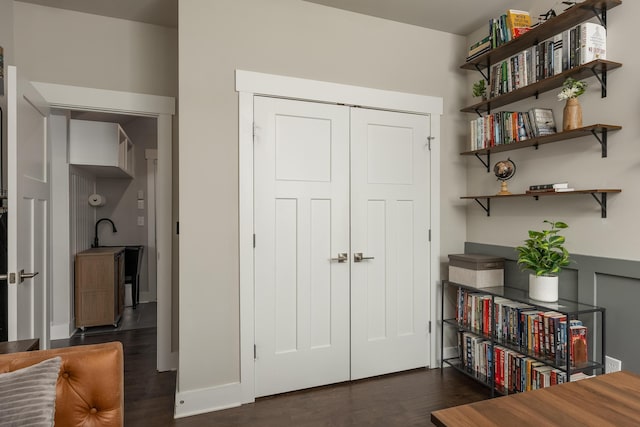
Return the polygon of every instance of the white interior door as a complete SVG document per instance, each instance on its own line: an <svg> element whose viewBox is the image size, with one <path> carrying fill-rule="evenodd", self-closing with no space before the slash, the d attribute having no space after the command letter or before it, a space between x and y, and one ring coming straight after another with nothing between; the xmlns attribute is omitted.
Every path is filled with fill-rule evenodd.
<svg viewBox="0 0 640 427"><path fill-rule="evenodd" d="M49 347L49 258L49 203L50 195L48 166L50 153L47 138L49 108L42 97L28 81L19 78L15 67L9 66L7 70L8 174L8 270L9 274L8 295L8 340L39 338L41 349Z"/></svg>
<svg viewBox="0 0 640 427"><path fill-rule="evenodd" d="M425 116L357 108L352 110L351 121L351 250L352 257L351 284L351 378L356 379L427 366L429 352L428 327L430 302L429 283L430 256L429 251L429 176L430 155L428 146L429 118ZM356 254L362 254L363 259L359 261Z"/></svg>
<svg viewBox="0 0 640 427"><path fill-rule="evenodd" d="M255 313L255 397L428 366L429 272L429 180L430 157L428 145L429 118L425 116L271 98L254 97ZM345 253L343 263L337 260L340 253Z"/></svg>
<svg viewBox="0 0 640 427"><path fill-rule="evenodd" d="M255 97L254 106L255 128L254 146L255 226L255 396L261 396L349 380L349 262L337 260L340 253L349 253L349 108L340 106L278 99Z"/></svg>

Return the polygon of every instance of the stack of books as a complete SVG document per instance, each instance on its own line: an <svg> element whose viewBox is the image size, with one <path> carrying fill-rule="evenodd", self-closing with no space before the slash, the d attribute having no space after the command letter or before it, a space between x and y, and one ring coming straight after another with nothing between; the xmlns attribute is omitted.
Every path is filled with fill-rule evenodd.
<svg viewBox="0 0 640 427"><path fill-rule="evenodd" d="M486 36L481 40L475 43L469 47L468 53L466 61L469 61L487 52L491 49L491 36Z"/></svg>
<svg viewBox="0 0 640 427"><path fill-rule="evenodd" d="M531 185L526 192L528 194L542 193L555 192L568 192L575 191L575 188L570 188L568 182L562 182L558 183L546 184Z"/></svg>

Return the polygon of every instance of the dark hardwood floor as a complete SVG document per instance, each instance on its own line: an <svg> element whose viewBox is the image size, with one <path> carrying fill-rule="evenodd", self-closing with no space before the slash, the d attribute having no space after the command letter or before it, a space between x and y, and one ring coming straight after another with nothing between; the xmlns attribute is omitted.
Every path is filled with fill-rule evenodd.
<svg viewBox="0 0 640 427"><path fill-rule="evenodd" d="M207 426L293 426L297 427L328 426L430 426L430 411L489 398L489 390L452 369L421 369L364 380L311 389L258 399L255 403L216 412L173 420L176 372L158 373L155 368L156 358L156 329L150 326L140 329L129 329L79 335L66 340L52 341L53 347L88 344L117 340L123 343L125 355L125 426L169 426L184 427Z"/></svg>

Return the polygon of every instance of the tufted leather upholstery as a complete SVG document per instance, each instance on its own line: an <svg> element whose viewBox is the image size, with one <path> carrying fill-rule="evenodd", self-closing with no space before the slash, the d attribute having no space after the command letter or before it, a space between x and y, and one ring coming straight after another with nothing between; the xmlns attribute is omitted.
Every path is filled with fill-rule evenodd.
<svg viewBox="0 0 640 427"><path fill-rule="evenodd" d="M55 426L71 427L124 426L124 381L123 350L120 341L101 344L78 346L58 349L35 351L0 355L0 373L11 372L59 355L62 359L56 394Z"/></svg>

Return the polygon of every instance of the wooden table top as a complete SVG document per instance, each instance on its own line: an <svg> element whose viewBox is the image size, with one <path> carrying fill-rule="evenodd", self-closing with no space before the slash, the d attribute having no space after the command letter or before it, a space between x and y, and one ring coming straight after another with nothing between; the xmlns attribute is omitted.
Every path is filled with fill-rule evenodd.
<svg viewBox="0 0 640 427"><path fill-rule="evenodd" d="M38 350L39 348L39 339L27 339L23 340L4 342L0 342L0 354L6 354L20 352Z"/></svg>
<svg viewBox="0 0 640 427"><path fill-rule="evenodd" d="M511 395L431 412L431 420L435 425L443 427L460 426L486 427L505 426L527 427L556 426L568 427L573 426L640 426L640 375L625 371L621 371L583 380L532 391Z"/></svg>

